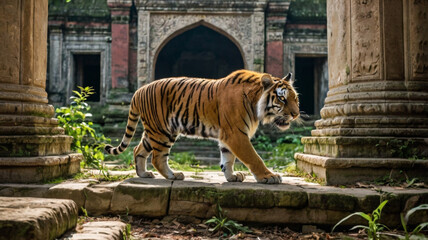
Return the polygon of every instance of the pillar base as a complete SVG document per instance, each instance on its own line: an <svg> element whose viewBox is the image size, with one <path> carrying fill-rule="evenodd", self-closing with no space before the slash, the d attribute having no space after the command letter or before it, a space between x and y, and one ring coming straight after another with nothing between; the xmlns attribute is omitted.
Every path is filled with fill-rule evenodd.
<svg viewBox="0 0 428 240"><path fill-rule="evenodd" d="M305 172L314 173L319 178L324 180L327 185L338 185L355 184L356 182L369 181L374 181L382 178L386 176L390 176L397 179L405 177L404 172L408 177L409 179L416 178L422 181L428 182L428 160L415 160L400 158L346 158L326 157L308 154L296 153L294 157L297 162L297 168Z"/></svg>
<svg viewBox="0 0 428 240"><path fill-rule="evenodd" d="M21 157L0 157L0 182L5 183L24 183L45 182L56 178L69 176L80 172L80 162L83 158L83 155L79 153L73 153L71 154L56 156Z"/></svg>

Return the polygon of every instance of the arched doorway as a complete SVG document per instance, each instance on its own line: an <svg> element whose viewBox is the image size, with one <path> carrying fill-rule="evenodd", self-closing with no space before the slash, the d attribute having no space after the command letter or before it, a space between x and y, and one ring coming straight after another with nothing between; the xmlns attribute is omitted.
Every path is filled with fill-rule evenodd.
<svg viewBox="0 0 428 240"><path fill-rule="evenodd" d="M200 25L181 34L172 39L163 47L158 56L155 67L155 79L178 76L183 76L209 78L220 78L226 76L231 72L235 70L244 68L243 58L237 46L229 39L225 36L207 27Z"/></svg>

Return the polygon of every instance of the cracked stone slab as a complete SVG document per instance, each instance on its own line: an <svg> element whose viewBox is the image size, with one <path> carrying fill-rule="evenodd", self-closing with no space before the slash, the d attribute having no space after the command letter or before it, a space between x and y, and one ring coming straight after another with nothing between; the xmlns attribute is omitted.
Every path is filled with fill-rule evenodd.
<svg viewBox="0 0 428 240"><path fill-rule="evenodd" d="M51 199L41 198L18 198L0 197L0 230L1 234L0 239L39 239L43 240L50 239L55 239L62 235L62 234L76 225L78 214L78 209L76 203L70 200Z"/></svg>
<svg viewBox="0 0 428 240"><path fill-rule="evenodd" d="M168 210L169 198L172 181L164 179L131 178L124 181L117 186L114 190L111 202L110 210L112 213L140 215L150 217L158 217L167 215Z"/></svg>

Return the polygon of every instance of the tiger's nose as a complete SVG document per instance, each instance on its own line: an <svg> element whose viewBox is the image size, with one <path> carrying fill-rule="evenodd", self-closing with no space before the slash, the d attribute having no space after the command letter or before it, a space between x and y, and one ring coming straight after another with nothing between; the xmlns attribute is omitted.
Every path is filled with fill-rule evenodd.
<svg viewBox="0 0 428 240"><path fill-rule="evenodd" d="M293 116L293 120L294 120L299 117L300 113L295 114L297 113L291 113L292 118Z"/></svg>

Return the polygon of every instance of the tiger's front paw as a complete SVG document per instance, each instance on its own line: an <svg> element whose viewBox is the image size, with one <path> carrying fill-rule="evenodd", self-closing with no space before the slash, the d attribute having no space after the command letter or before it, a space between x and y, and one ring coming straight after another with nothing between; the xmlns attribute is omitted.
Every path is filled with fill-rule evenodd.
<svg viewBox="0 0 428 240"><path fill-rule="evenodd" d="M183 180L185 178L183 173L181 172L174 172L172 177L169 177L170 180Z"/></svg>
<svg viewBox="0 0 428 240"><path fill-rule="evenodd" d="M282 183L282 179L280 175L279 174L275 174L271 173L272 174L268 174L265 176L260 178L256 177L256 179L258 183L271 184L278 184Z"/></svg>
<svg viewBox="0 0 428 240"><path fill-rule="evenodd" d="M245 180L245 176L244 174L240 172L235 172L237 173L230 175L232 176L226 177L226 178L228 182L243 182Z"/></svg>
<svg viewBox="0 0 428 240"><path fill-rule="evenodd" d="M152 174L154 173L150 171L140 172L137 171L137 175L141 178L155 178L154 174Z"/></svg>

